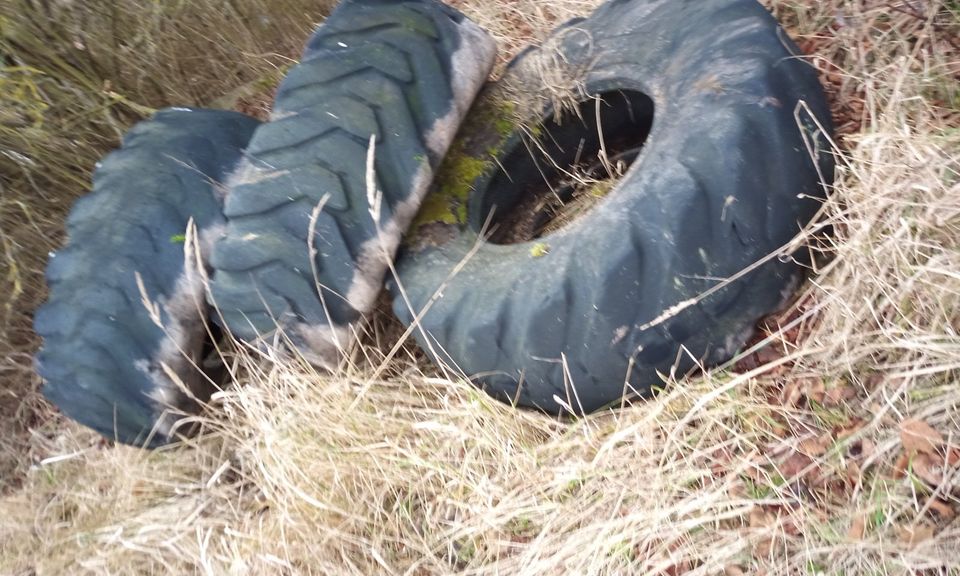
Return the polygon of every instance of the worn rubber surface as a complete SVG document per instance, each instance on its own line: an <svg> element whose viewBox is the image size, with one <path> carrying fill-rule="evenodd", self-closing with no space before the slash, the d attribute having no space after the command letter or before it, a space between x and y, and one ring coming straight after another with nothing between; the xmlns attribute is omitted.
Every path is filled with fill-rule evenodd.
<svg viewBox="0 0 960 576"><path fill-rule="evenodd" d="M107 155L94 173L92 192L75 203L67 221L67 245L51 256L46 273L50 291L47 303L35 314L35 330L45 340L37 358L37 368L44 381L43 393L67 415L107 437L131 444L156 446L172 439L177 412L192 410L193 402L170 377L172 373L201 400L210 393L205 379L196 368L206 335L203 325L206 314L205 291L195 270L185 266L185 234L190 218L196 223L202 244L211 229L222 224L221 198L216 186L234 169L258 121L243 115L227 111L168 109L133 127L124 139L122 148ZM144 294L151 303L152 313L144 303Z"/></svg>
<svg viewBox="0 0 960 576"><path fill-rule="evenodd" d="M725 285L720 284L785 246L814 215L832 178L833 161L817 123L829 130L830 114L815 73L773 18L755 0L618 0L603 5L590 18L566 23L542 48L521 54L498 84L485 88L452 151L398 261L399 277L409 299L409 308L394 286L395 311L408 324L425 309L416 336L436 360L459 369L496 397L552 412L589 412L663 384L666 373L684 374L699 360L709 365L726 360L749 338L758 319L780 307L801 275L801 265L782 254ZM501 239L476 246L484 223L500 224L526 203L526 187L558 172L539 150L547 151L561 166L594 160L599 152L594 102L587 97L573 129L552 123L555 106L544 86L564 86L574 93L603 96L600 119L607 141L625 140L624 158L637 157L622 179L594 208L575 221L537 239L516 243ZM523 136L516 124L534 125L535 141ZM802 99L808 109L794 113Z"/></svg>
<svg viewBox="0 0 960 576"><path fill-rule="evenodd" d="M211 261L215 269L212 295L226 325L235 335L252 341L282 327L286 336L314 363L335 364L339 349L350 341L349 325L372 307L394 253L461 121L492 66L495 50L491 38L457 12L435 0L344 0L312 36L300 63L293 68L278 89L271 121L256 131L243 166L230 181L224 210L229 222L222 238L215 244ZM374 163L376 189L383 195L378 207L368 194L366 163L371 136L376 137Z"/></svg>

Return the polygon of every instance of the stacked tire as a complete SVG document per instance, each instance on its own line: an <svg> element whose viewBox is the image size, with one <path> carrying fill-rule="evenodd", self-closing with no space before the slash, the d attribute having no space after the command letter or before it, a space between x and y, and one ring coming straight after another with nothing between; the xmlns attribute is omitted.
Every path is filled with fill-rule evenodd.
<svg viewBox="0 0 960 576"><path fill-rule="evenodd" d="M217 333L207 320L256 345L285 342L316 364L335 370L354 338L356 323L371 310L407 228L414 224L398 259L393 306L434 360L509 402L553 412L589 412L663 384L663 375L726 360L747 340L757 320L780 306L804 271L790 242L815 214L833 172L828 148L829 114L817 78L770 15L753 0L718 0L707 4L672 0L611 0L589 17L562 25L540 48L524 52L473 102L493 64L495 47L484 31L438 0L344 0L310 39L302 58L279 86L271 119L265 124L231 112L170 109L137 126L96 171L93 193L77 202L68 221L68 245L49 261L50 299L36 315L36 330L45 340L37 361L47 396L71 417L120 442L157 447L186 431L179 418L200 409L218 383L202 370L205 350ZM597 181L624 172L587 210L565 210L580 201L579 180Z"/></svg>
<svg viewBox="0 0 960 576"><path fill-rule="evenodd" d="M417 339L436 361L466 375L500 399L550 412L590 412L662 386L670 375L728 360L752 335L756 322L782 305L803 274L802 257L787 247L818 210L834 170L828 143L830 113L816 74L770 14L754 0L701 1L609 1L589 17L562 25L542 47L520 54L500 81L484 90L464 130L452 168L473 167L473 177L466 182L440 173L437 181L454 184L435 191L434 211L420 219L397 269L406 300L395 287L394 311L408 324L418 317ZM590 212L550 234L519 240L490 227L515 227L517 210L530 220L529 198L539 186L550 196L563 195L563 179L578 165L617 161L615 150L629 167L622 179Z"/></svg>
<svg viewBox="0 0 960 576"><path fill-rule="evenodd" d="M185 432L174 424L203 404L217 384L201 371L204 351L213 334L207 319L251 342L285 339L317 364L334 366L352 334L351 325L370 309L405 228L416 213L436 168L493 64L495 49L489 36L455 10L436 0L344 0L309 40L303 58L280 85L271 121L263 124L235 113L176 109L162 112L131 130L121 150L108 156L94 174L94 192L76 203L68 222L68 244L49 263L50 298L36 316L35 328L45 341L37 357L46 395L68 415L114 440L157 447ZM195 251L184 253L190 220L199 230ZM207 309L205 276L212 276L213 311ZM368 190L368 171L374 174L373 190Z"/></svg>

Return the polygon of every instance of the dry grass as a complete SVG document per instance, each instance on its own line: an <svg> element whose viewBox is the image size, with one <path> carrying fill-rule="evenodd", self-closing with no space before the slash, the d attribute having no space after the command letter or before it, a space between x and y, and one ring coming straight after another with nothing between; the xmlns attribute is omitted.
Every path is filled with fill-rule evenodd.
<svg viewBox="0 0 960 576"><path fill-rule="evenodd" d="M410 345L374 379L398 331L385 314L371 320L367 344L354 366L334 376L313 373L306 365L240 354L233 358L240 385L216 397L217 416L207 424L210 434L187 445L151 453L105 445L94 434L40 411L26 441L1 443L30 467L19 477L22 487L0 498L0 573L960 574L960 54L952 43L960 30L960 7L955 2L773 1L774 10L813 56L833 97L841 134L839 181L818 225L809 229L814 244L834 258L816 271L798 304L767 324L765 337L730 365L673 383L655 401L569 423L507 408L461 382L436 377ZM51 95L74 86L57 75L43 91L49 106L38 112L45 138L18 131L25 144L52 148L15 147L0 139L0 150L33 150L38 167L20 162L17 172L3 171L4 253L19 272L21 291L10 312L21 319L12 323L24 335L27 316L39 297L36 276L64 203L79 190L92 160L139 111L89 92L66 107ZM542 36L555 20L588 11L595 1L462 2L456 4L493 31L507 52ZM244 81L277 64L262 54L287 50L303 40L303 19L294 34L257 38L278 47L244 55ZM29 219L14 211L19 201L37 224L33 235L11 236L7 223ZM134 83L124 100L154 108L184 93L141 99ZM29 347L17 343L0 376L11 365L24 374ZM203 58L193 64L221 91L220 70ZM69 126L83 126L83 138L68 155ZM165 65L148 59L131 63L131 69ZM122 112L122 120L88 120Z"/></svg>

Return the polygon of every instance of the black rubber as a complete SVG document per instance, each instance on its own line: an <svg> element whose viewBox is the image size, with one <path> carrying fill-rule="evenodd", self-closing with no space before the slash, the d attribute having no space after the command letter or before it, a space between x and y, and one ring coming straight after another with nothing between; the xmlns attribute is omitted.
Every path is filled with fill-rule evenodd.
<svg viewBox="0 0 960 576"><path fill-rule="evenodd" d="M190 218L196 223L200 238L223 222L218 184L235 167L258 122L239 113L208 110L168 109L133 127L124 139L122 148L107 155L94 173L92 192L76 201L67 220L67 245L51 256L46 273L50 291L47 303L35 313L35 330L45 341L37 356L37 369L45 382L42 392L68 416L106 436L128 444L156 446L174 439L177 412L192 412L196 402L181 391L161 365L163 362L200 401L209 396L210 386L195 365L200 362L206 334L204 288L195 270L185 267L185 234ZM144 304L144 293L155 308L153 315ZM154 322L158 316L163 329Z"/></svg>
<svg viewBox="0 0 960 576"><path fill-rule="evenodd" d="M425 309L416 336L437 362L457 368L496 397L551 412L589 412L663 385L666 373L683 374L702 360L708 366L729 359L753 332L757 320L781 306L801 276L802 265L782 254L722 287L719 280L732 277L785 246L814 215L832 179L833 160L818 124L830 130L830 114L815 73L771 15L754 0L614 0L602 6L588 18L570 22L557 30L544 47L519 55L501 81L485 89L467 121L398 261L399 276L410 306L394 285L395 311L408 325ZM633 162L622 179L591 211L553 232L535 238L545 217L530 211L547 179L559 196L570 193L560 170L577 162L594 176L600 171L596 95L610 164ZM557 87L579 95L581 117L555 122ZM473 252L485 222L497 230ZM526 221L528 232L522 241L510 237Z"/></svg>
<svg viewBox="0 0 960 576"><path fill-rule="evenodd" d="M272 120L259 128L252 140L245 163L230 182L224 210L229 222L222 238L215 245L211 261L215 269L212 293L225 325L237 336L251 341L282 327L287 337L313 362L330 365L337 362L338 350L350 340L349 326L372 307L404 230L414 216L437 166L493 63L495 49L492 40L458 12L436 0L344 0L310 39L301 62L293 68L278 88ZM366 162L371 135L375 137L375 181L383 196L376 223L368 197Z"/></svg>

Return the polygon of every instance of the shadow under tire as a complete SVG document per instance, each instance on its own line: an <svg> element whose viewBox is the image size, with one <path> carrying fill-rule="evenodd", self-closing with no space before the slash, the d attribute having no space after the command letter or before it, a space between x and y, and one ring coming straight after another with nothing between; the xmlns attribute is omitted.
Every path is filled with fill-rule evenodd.
<svg viewBox="0 0 960 576"><path fill-rule="evenodd" d="M430 193L398 261L399 286L393 285L395 313L408 325L421 315L415 335L434 360L460 371L497 398L550 412L590 412L664 385L664 376L726 361L750 338L759 319L781 307L803 275L804 266L784 248L815 215L833 178L833 159L828 144L830 113L815 72L772 16L754 0L699 2L622 0L608 2L589 17L561 25L541 48L528 50L515 59L501 80L482 91ZM606 166L630 167L590 210L557 228L544 231L543 198L564 195L572 165L589 175Z"/></svg>
<svg viewBox="0 0 960 576"><path fill-rule="evenodd" d="M37 369L44 381L43 394L68 416L111 439L130 444L155 447L175 439L178 416L195 411L197 400L206 401L213 389L199 368L205 345L207 308L203 280L194 268L185 266L185 234L191 218L196 225L202 254L212 229L223 225L219 185L234 168L259 121L235 112L176 108L159 111L155 116L134 126L125 137L121 148L105 156L93 175L93 191L75 202L67 221L67 244L50 257L46 273L50 297L35 315L34 326L44 343L37 355ZM190 391L186 394L175 379Z"/></svg>

